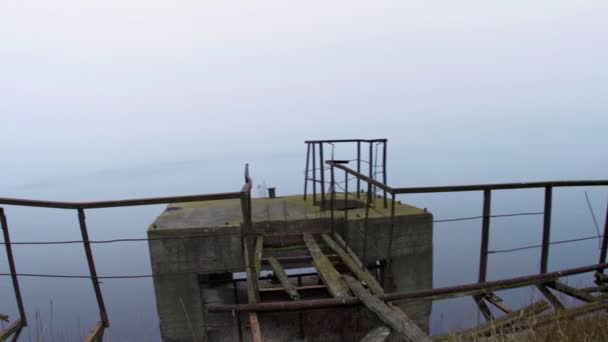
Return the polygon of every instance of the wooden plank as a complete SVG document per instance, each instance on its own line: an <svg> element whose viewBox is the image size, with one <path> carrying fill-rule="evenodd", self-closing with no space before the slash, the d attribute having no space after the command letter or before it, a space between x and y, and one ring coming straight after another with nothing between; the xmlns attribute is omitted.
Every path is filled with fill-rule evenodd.
<svg viewBox="0 0 608 342"><path fill-rule="evenodd" d="M484 301L484 295L474 295L473 298L480 311L483 315L486 320L490 321L494 319L494 317L492 313Z"/></svg>
<svg viewBox="0 0 608 342"><path fill-rule="evenodd" d="M326 285L322 284L318 285L310 285L294 286L295 291L305 291L316 290L327 289ZM259 289L260 293L266 292L270 292L287 291L282 287L264 287Z"/></svg>
<svg viewBox="0 0 608 342"><path fill-rule="evenodd" d="M513 310L511 310L508 306L504 304L502 299L493 293L489 293L488 295L484 296L484 299L506 314L510 314Z"/></svg>
<svg viewBox="0 0 608 342"><path fill-rule="evenodd" d="M361 342L383 342L387 341L391 332L390 328L385 326L381 326L379 327L374 329L365 335L360 341Z"/></svg>
<svg viewBox="0 0 608 342"><path fill-rule="evenodd" d="M262 339L260 326L258 318L257 313L253 312L251 312L247 315L249 316L250 324L250 329L252 337L252 341L255 342L262 342Z"/></svg>
<svg viewBox="0 0 608 342"><path fill-rule="evenodd" d="M539 301L530 305L512 312L503 316L490 321L488 321L473 328L460 332L433 336L433 341L455 340L461 341L460 337L471 337L488 335L497 332L520 322L527 321L530 317L534 317L546 310L551 306L545 301Z"/></svg>
<svg viewBox="0 0 608 342"><path fill-rule="evenodd" d="M263 246L264 240L263 236L258 236L256 240L255 246L254 257L254 261L253 261L256 274L258 276L261 270L261 263L263 250Z"/></svg>
<svg viewBox="0 0 608 342"><path fill-rule="evenodd" d="M98 321L97 323L89 335L85 337L85 342L102 342L103 340L103 336L105 328L103 321Z"/></svg>
<svg viewBox="0 0 608 342"><path fill-rule="evenodd" d="M593 296L588 293L579 290L575 288L558 281L553 281L555 282L550 282L545 284L545 285L558 291L566 294L572 297L585 302L590 302L598 300Z"/></svg>
<svg viewBox="0 0 608 342"><path fill-rule="evenodd" d="M291 299L296 300L302 299L301 298L294 286L289 280L288 277L280 263L277 259L273 257L269 257L268 260L273 270L275 275L279 280L285 291L289 295Z"/></svg>
<svg viewBox="0 0 608 342"><path fill-rule="evenodd" d="M368 309L375 313L380 318L382 322L386 324L398 334L406 341L418 342L419 341L431 341L430 337L422 331L420 327L402 312L397 312L380 299L379 297L372 294L356 279L348 275L343 275L344 278L349 287Z"/></svg>
<svg viewBox="0 0 608 342"><path fill-rule="evenodd" d="M541 284L540 284L536 286L537 288L541 293L553 306L556 310L563 310L564 306L552 292L545 286Z"/></svg>
<svg viewBox="0 0 608 342"><path fill-rule="evenodd" d="M345 241L338 233L334 233L333 236L334 240L337 241L338 244L342 246L346 246L344 248L359 266L363 266L363 263L354 252L351 248L347 246Z"/></svg>
<svg viewBox="0 0 608 342"><path fill-rule="evenodd" d="M22 321L19 319L11 324L5 329L1 331L0 332L0 341L4 341L10 337L12 335L17 333L23 326Z"/></svg>
<svg viewBox="0 0 608 342"><path fill-rule="evenodd" d="M371 290L373 294L378 295L383 295L384 291L382 287L376 280L367 270L362 267L343 249L327 234L322 234L322 238L327 245L339 256L342 261L360 281L361 281Z"/></svg>
<svg viewBox="0 0 608 342"><path fill-rule="evenodd" d="M597 300L580 306L564 309L548 315L543 315L536 318L531 327L532 328L537 328L537 327L553 323L557 320L572 319L582 315L590 314L596 311L602 310L606 310L608 304L603 300Z"/></svg>
<svg viewBox="0 0 608 342"><path fill-rule="evenodd" d="M319 275L327 287L331 295L338 298L346 298L350 297L348 288L342 279L340 274L321 250L315 240L310 233L304 233L303 236L305 243L313 259L313 263L319 273Z"/></svg>
<svg viewBox="0 0 608 342"><path fill-rule="evenodd" d="M250 252L253 244L250 237L245 237L244 250L244 255L247 278L247 282L248 304L255 304L260 300L258 288L258 274L255 270L255 266L251 263L253 262L250 258ZM253 342L262 342L261 331L257 314L257 313L251 311L248 315L250 323L250 329Z"/></svg>

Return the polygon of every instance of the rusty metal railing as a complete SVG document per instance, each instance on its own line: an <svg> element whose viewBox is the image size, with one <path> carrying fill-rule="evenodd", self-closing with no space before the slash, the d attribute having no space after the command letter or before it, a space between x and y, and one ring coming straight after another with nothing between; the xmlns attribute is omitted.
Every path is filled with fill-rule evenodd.
<svg viewBox="0 0 608 342"><path fill-rule="evenodd" d="M84 249L90 274L98 306L100 318L88 336L86 336L85 341L101 341L105 330L110 324L99 280L100 278L97 273L86 221L86 215L85 210L92 209L123 207L179 203L198 202L229 199L240 199L243 217L243 228L241 232L241 242L245 243L250 240L251 228L251 197L252 181L249 175L249 169L247 164L245 170L245 183L241 190L237 192L165 197L142 198L107 201L85 202L68 202L7 198L0 198L0 205L6 205L30 207L76 210ZM7 218L5 209L0 206L0 225L2 229L9 267L20 317L6 328L0 332L0 342L12 336L16 339L23 328L27 326L27 320L20 288L14 255L13 254Z"/></svg>

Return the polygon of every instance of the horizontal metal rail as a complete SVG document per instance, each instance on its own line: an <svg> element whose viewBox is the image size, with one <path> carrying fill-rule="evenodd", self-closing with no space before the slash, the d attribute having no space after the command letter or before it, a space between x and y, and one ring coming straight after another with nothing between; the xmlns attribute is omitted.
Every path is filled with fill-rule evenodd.
<svg viewBox="0 0 608 342"><path fill-rule="evenodd" d="M351 169L343 164L334 162L329 160L325 163L331 166L342 170L348 173L365 182L370 183L375 186L392 194L394 194L394 189L387 185L381 182L371 178L356 171Z"/></svg>
<svg viewBox="0 0 608 342"><path fill-rule="evenodd" d="M70 202L48 201L8 198L0 198L0 205L10 205L32 207L54 208L61 209L91 209L136 206L177 203L181 203L230 199L236 199L241 198L242 193L247 191L251 188L251 184L246 184L243 188L242 192L235 192L195 195L145 198L118 200L89 202Z"/></svg>
<svg viewBox="0 0 608 342"><path fill-rule="evenodd" d="M383 142L387 142L387 139L335 139L333 140L308 140L304 142L305 144L320 143L350 143L357 142L372 143Z"/></svg>
<svg viewBox="0 0 608 342"><path fill-rule="evenodd" d="M395 292L381 296L382 300L389 301L417 300L432 299L441 299L482 294L489 292L514 288L549 282L562 277L607 269L608 263L601 263L592 265L533 275L490 281L430 289ZM360 299L354 297L347 298L334 298L294 301L286 301L252 304L209 304L207 308L208 312L271 312L326 308L340 307L344 306L361 305Z"/></svg>
<svg viewBox="0 0 608 342"><path fill-rule="evenodd" d="M443 192L457 192L474 191L497 190L524 189L554 187L568 187L591 186L608 186L608 180L576 180L572 181L557 181L535 182L509 183L482 184L474 185L441 186L425 187L415 187L393 188L396 194L432 193Z"/></svg>

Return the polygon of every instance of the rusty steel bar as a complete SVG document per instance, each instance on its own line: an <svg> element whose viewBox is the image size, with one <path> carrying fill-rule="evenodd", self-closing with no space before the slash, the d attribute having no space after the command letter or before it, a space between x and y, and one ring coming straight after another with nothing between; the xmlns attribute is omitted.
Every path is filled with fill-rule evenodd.
<svg viewBox="0 0 608 342"><path fill-rule="evenodd" d="M223 193L181 196L161 197L145 198L120 200L89 202L66 202L48 201L8 198L0 198L0 204L9 205L33 207L38 207L62 209L94 209L132 206L151 205L175 203L181 203L228 199L236 199L240 197L240 192Z"/></svg>
<svg viewBox="0 0 608 342"><path fill-rule="evenodd" d="M335 190L335 179L334 168L332 165L330 168L330 177L331 191L330 216L330 224L332 233L335 233L335 219L334 215L335 205L335 199L336 195Z"/></svg>
<svg viewBox="0 0 608 342"><path fill-rule="evenodd" d="M374 184L375 186L386 190L387 192L392 194L395 193L392 188L387 185L380 182L364 175L349 168L348 167L338 163L335 163L331 161L327 161L326 163L330 165L332 165L339 169L343 170L354 176L358 179L365 182Z"/></svg>
<svg viewBox="0 0 608 342"><path fill-rule="evenodd" d="M331 140L308 140L304 142L307 143L343 143L364 142L372 142L370 143L379 142L383 142L388 140L386 139L337 139L333 140L329 139Z"/></svg>
<svg viewBox="0 0 608 342"><path fill-rule="evenodd" d="M480 255L479 276L478 281L483 282L486 280L488 251L490 228L491 202L491 190L484 190L483 195L482 230L481 240Z"/></svg>
<svg viewBox="0 0 608 342"><path fill-rule="evenodd" d="M361 171L361 143L359 140L357 143L357 171L355 172L360 173ZM360 198L360 188L361 190L360 183L361 180L358 176L357 178L357 198ZM347 173L346 169L345 172Z"/></svg>
<svg viewBox="0 0 608 342"><path fill-rule="evenodd" d="M307 149L305 167L305 171L304 190L303 199L306 200L307 198L307 186L309 178L309 168L310 148L310 144L307 143Z"/></svg>
<svg viewBox="0 0 608 342"><path fill-rule="evenodd" d="M8 263L11 274L15 296L20 316L20 320L23 326L27 326L27 320L23 302L19 283L16 268L15 262L10 239L9 229L5 212L4 208L0 208L0 223L3 233Z"/></svg>
<svg viewBox="0 0 608 342"><path fill-rule="evenodd" d="M605 224L603 236L602 243L601 251L599 261L601 263L605 263L606 261L608 245L608 205L607 203L606 213ZM604 274L602 269L600 273Z"/></svg>
<svg viewBox="0 0 608 342"><path fill-rule="evenodd" d="M539 283L549 282L558 278L595 271L608 268L608 263L597 264L541 274L531 275L492 281L488 281L481 283L474 283L430 289L402 291L386 294L379 297L385 301L419 300L434 297L449 297L466 296L538 284ZM287 311L307 309L314 309L347 306L357 305L361 305L360 299L354 297L346 298L334 298L292 301L272 302L266 303L233 305L235 304L210 304L207 306L208 312L233 312Z"/></svg>
<svg viewBox="0 0 608 342"><path fill-rule="evenodd" d="M325 211L325 181L324 162L324 158L323 151L324 147L323 143L319 143L319 157L320 161L319 164L321 182L321 209Z"/></svg>
<svg viewBox="0 0 608 342"><path fill-rule="evenodd" d="M348 178L348 173L344 171L345 186L344 191L345 189L344 202L344 237L345 235L344 241L344 245L343 247L347 249L348 247L348 240L349 236L348 231L349 227L348 226L348 213L349 209L348 200L348 187L349 183Z"/></svg>
<svg viewBox="0 0 608 342"><path fill-rule="evenodd" d="M545 188L544 205L543 234L542 243L540 270L541 273L545 273L547 272L549 252L550 238L551 219L552 205L552 187L548 186Z"/></svg>
<svg viewBox="0 0 608 342"><path fill-rule="evenodd" d="M369 211L371 204L371 200L372 192L371 183L368 183L368 188L366 201L366 205L364 223L364 229L363 236L364 234L363 249L363 263L367 263L367 249L368 229L369 215Z"/></svg>
<svg viewBox="0 0 608 342"><path fill-rule="evenodd" d="M390 225L390 234L388 244L388 249L387 254L388 262L392 262L392 249L394 232L395 222L395 217L396 195L392 194L391 208Z"/></svg>
<svg viewBox="0 0 608 342"><path fill-rule="evenodd" d="M313 169L312 167L313 173L313 205L316 205L316 199L317 201L316 195L317 181L316 176L317 172L316 155L316 146L314 142L312 145L312 159Z"/></svg>
<svg viewBox="0 0 608 342"><path fill-rule="evenodd" d="M510 183L483 184L473 185L442 186L424 187L393 188L395 192L401 194L410 193L425 193L448 192L481 191L489 189L490 190L499 190L522 189L532 188L555 187L566 187L589 186L608 186L608 180L575 180L573 181L558 181L536 182Z"/></svg>
<svg viewBox="0 0 608 342"><path fill-rule="evenodd" d="M368 173L369 171L368 177L373 180L376 180L374 179L373 170L374 166L373 155L373 143L370 142L369 145L369 156Z"/></svg>
<svg viewBox="0 0 608 342"><path fill-rule="evenodd" d="M100 313L101 322L103 322L104 327L110 327L107 313L98 278L91 247L87 229L84 209L78 209L78 216L85 252L86 255L92 282L97 300Z"/></svg>
<svg viewBox="0 0 608 342"><path fill-rule="evenodd" d="M382 183L387 184L387 176L386 172L387 168L386 166L387 160L387 141L383 142L383 162L382 167L383 179ZM387 206L387 193L386 189L383 189L383 193L384 207L386 210Z"/></svg>

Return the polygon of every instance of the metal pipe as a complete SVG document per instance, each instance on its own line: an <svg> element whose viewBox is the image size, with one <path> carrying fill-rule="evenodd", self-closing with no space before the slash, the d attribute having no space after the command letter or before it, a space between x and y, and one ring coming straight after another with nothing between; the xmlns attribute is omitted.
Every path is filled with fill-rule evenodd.
<svg viewBox="0 0 608 342"><path fill-rule="evenodd" d="M369 174L368 177L373 180L376 180L374 179L373 170L374 165L373 156L373 143L370 142L369 145L369 162L368 167L369 165L369 171L368 169ZM368 184L369 186L369 183Z"/></svg>
<svg viewBox="0 0 608 342"><path fill-rule="evenodd" d="M489 189L490 190L499 190L522 189L534 188L553 187L565 187L588 186L608 186L608 180L576 180L572 181L557 181L535 182L509 183L484 184L470 185L443 186L423 187L399 188L392 189L397 193L425 193L448 192L480 191Z"/></svg>
<svg viewBox="0 0 608 342"><path fill-rule="evenodd" d="M488 246L489 242L490 226L491 204L491 190L484 190L483 195L482 227L481 242L480 253L479 276L478 281L483 282L486 280L487 268Z"/></svg>
<svg viewBox="0 0 608 342"><path fill-rule="evenodd" d="M86 223L85 213L83 209L78 209L78 216L83 242L84 247L91 278L99 308L101 321L106 328L110 326L106 309L99 282L92 252L89 239Z"/></svg>
<svg viewBox="0 0 608 342"><path fill-rule="evenodd" d="M549 253L550 237L551 220L552 202L552 187L548 186L545 188L544 207L543 232L542 245L541 257L540 272L545 274L547 271Z"/></svg>
<svg viewBox="0 0 608 342"><path fill-rule="evenodd" d="M8 263L11 274L15 296L19 311L20 316L20 320L23 326L27 326L27 320L19 284L16 268L14 257L12 250L11 242L10 237L8 225L5 213L4 208L0 208L0 223L3 233Z"/></svg>
<svg viewBox="0 0 608 342"><path fill-rule="evenodd" d="M364 224L364 231L363 252L363 263L367 262L367 247L368 227L369 215L369 211L371 204L371 194L372 196L371 189L371 183L368 183L368 188L366 202L366 206Z"/></svg>
<svg viewBox="0 0 608 342"><path fill-rule="evenodd" d="M392 194L391 210L390 223L390 234L389 238L387 256L389 264L390 263L392 262L392 248L394 235L395 219L395 203L396 201L395 194Z"/></svg>
<svg viewBox="0 0 608 342"><path fill-rule="evenodd" d="M357 173L360 173L361 171L361 143L359 140L357 143ZM361 180L358 176L357 178L357 198L360 198L360 188L361 190L360 183ZM347 172L346 170L343 171Z"/></svg>
<svg viewBox="0 0 608 342"><path fill-rule="evenodd" d="M325 188L324 167L324 158L323 151L324 147L322 142L319 145L319 156L320 160L319 164L320 168L321 175L320 173L321 179L321 209L325 211Z"/></svg>
<svg viewBox="0 0 608 342"><path fill-rule="evenodd" d="M332 234L335 233L335 220L334 216L335 204L335 181L334 168L332 165L330 168L330 176L331 192L331 196L330 211L331 209L330 218L330 223Z"/></svg>
<svg viewBox="0 0 608 342"><path fill-rule="evenodd" d="M380 297L384 301L421 300L426 298L437 297L447 298L467 295L482 294L495 291L526 286L553 281L558 278L563 277L600 270L608 267L607 263L585 266L546 273L505 279L480 283L474 283L430 289L403 291L386 294ZM346 298L334 298L292 301L271 302L267 303L249 304L236 305L230 304L210 304L207 306L208 312L234 312L289 311L307 309L314 309L347 306L357 305L361 305L360 299L354 297Z"/></svg>
<svg viewBox="0 0 608 342"><path fill-rule="evenodd" d="M317 181L316 176L317 172L316 155L316 146L313 142L312 149L312 159L313 169L312 167L313 173L313 205L316 205L316 195Z"/></svg>
<svg viewBox="0 0 608 342"><path fill-rule="evenodd" d="M358 179L365 182L374 184L377 187L388 190L387 191L387 192L392 194L394 192L392 188L387 185L384 184L367 176L357 172L339 163L335 163L331 161L327 161L326 164L331 165L332 165L337 168L345 171L354 176Z"/></svg>
<svg viewBox="0 0 608 342"><path fill-rule="evenodd" d="M605 224L602 242L601 252L599 262L601 263L605 263L606 261L608 245L608 204L606 210L606 215ZM600 273L604 273L602 269Z"/></svg>
<svg viewBox="0 0 608 342"><path fill-rule="evenodd" d="M309 178L308 179L309 173L309 167L310 149L310 145L311 144L307 143L307 149L305 167L305 171L304 190L303 199L306 200L307 198L307 186Z"/></svg>
<svg viewBox="0 0 608 342"><path fill-rule="evenodd" d="M348 178L348 173L344 172L345 185L344 206L344 237L344 248L347 249L348 247L349 230L348 223L348 213L349 209L348 202L348 187L349 183Z"/></svg>
<svg viewBox="0 0 608 342"><path fill-rule="evenodd" d="M304 142L307 143L343 143L364 142L369 142L373 143L378 142L383 142L388 140L386 139L337 139L331 140L308 140Z"/></svg>
<svg viewBox="0 0 608 342"><path fill-rule="evenodd" d="M382 166L383 180L383 184L387 184L386 164L387 162L387 141L383 142L383 162ZM387 208L387 193L386 189L383 189L384 208Z"/></svg>

